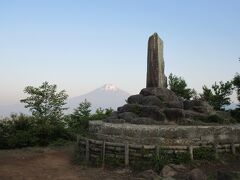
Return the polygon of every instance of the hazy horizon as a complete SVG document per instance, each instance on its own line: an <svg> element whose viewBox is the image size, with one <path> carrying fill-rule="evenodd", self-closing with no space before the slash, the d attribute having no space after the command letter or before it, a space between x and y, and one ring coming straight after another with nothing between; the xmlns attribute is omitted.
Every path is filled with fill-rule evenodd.
<svg viewBox="0 0 240 180"><path fill-rule="evenodd" d="M1 86L0 91L0 105L8 105L18 103L20 99L25 97L23 90L27 85L40 86L44 80L52 84L57 84L59 90L65 89L70 97L78 96L86 93L105 84L111 83L131 94L135 94L145 87L147 63L147 40L150 35L156 31L164 42L165 73L167 77L171 73L184 78L190 87L200 92L203 85L211 86L216 81L226 81L232 79L235 73L239 71L240 64L238 60L240 53L240 26L239 22L240 12L240 1L232 0L227 2L222 0L202 1L194 2L189 0L179 1L175 0L169 1L160 1L154 0L146 1L136 0L128 1L124 0L118 2L113 0L99 1L60 1L54 0L50 1L10 0L2 0L0 4L0 60L1 64L0 69L1 74L0 79ZM234 95L233 100L237 101Z"/></svg>

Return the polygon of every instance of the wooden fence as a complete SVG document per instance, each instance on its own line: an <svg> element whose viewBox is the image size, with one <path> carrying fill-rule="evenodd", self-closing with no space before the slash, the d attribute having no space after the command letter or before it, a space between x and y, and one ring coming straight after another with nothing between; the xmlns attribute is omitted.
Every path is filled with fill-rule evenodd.
<svg viewBox="0 0 240 180"><path fill-rule="evenodd" d="M221 153L230 153L235 154L240 152L240 143L222 144L204 144L197 146L169 146L147 145L137 145L125 143L115 143L97 140L82 137L78 137L77 141L79 149L86 162L98 162L104 165L106 161L112 160L116 161L123 165L128 166L132 164L137 159L145 160L147 161L152 158L155 154L159 154L160 151L164 151L164 152L169 154L174 153L184 153L189 155L191 160L195 159L194 150L204 147L205 148L209 148L213 149L216 157Z"/></svg>

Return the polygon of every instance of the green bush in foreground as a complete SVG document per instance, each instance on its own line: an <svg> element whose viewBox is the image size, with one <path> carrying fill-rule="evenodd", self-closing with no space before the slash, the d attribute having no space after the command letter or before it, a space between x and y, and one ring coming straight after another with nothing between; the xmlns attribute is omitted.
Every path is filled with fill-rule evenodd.
<svg viewBox="0 0 240 180"><path fill-rule="evenodd" d="M33 117L31 116L27 116L23 114L19 114L21 115L13 115L9 118L7 118L0 120L0 149L19 148L33 146L45 146L50 144L51 143L60 139L67 140L73 140L74 138L70 131L64 127L64 124L57 124L53 125L51 124L41 123Z"/></svg>
<svg viewBox="0 0 240 180"><path fill-rule="evenodd" d="M198 148L195 148L193 151L193 155L195 160L207 160L209 161L214 160L216 159L215 155L215 151L213 147L202 147Z"/></svg>
<svg viewBox="0 0 240 180"><path fill-rule="evenodd" d="M174 153L176 152L170 153L166 152L165 150L161 149L159 152L159 154L155 154L153 157L154 167L155 170L160 172L163 167L168 164L185 164L191 161L191 160L190 156L188 152L182 152Z"/></svg>
<svg viewBox="0 0 240 180"><path fill-rule="evenodd" d="M69 129L76 134L81 134L79 135L86 136L88 133L89 121L94 120L100 120L105 118L109 116L113 111L111 108L107 109L98 108L94 114L91 114L91 109L90 111L91 105L92 104L85 99L84 101L80 103L78 107L74 110L73 114L71 114L67 116L65 116L65 122L66 122Z"/></svg>
<svg viewBox="0 0 240 180"><path fill-rule="evenodd" d="M236 108L236 109L230 111L231 116L239 123L240 123L240 108Z"/></svg>

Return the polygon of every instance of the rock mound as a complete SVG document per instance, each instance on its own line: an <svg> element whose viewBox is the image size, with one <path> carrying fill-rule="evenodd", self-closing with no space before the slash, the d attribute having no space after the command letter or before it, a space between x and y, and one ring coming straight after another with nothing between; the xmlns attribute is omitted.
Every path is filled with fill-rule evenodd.
<svg viewBox="0 0 240 180"><path fill-rule="evenodd" d="M206 122L209 116L214 113L213 109L208 103L201 100L184 100L176 95L173 91L163 87L149 87L141 90L139 94L130 96L127 100L127 104L123 106L118 108L117 112L105 120L105 122L118 123L146 124L190 124L194 121Z"/></svg>

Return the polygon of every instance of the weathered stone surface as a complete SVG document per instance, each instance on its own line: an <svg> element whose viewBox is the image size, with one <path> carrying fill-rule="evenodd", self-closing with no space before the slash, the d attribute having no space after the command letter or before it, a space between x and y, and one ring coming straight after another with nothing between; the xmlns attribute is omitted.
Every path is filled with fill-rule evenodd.
<svg viewBox="0 0 240 180"><path fill-rule="evenodd" d="M142 117L137 117L139 118L135 118L130 121L125 121L133 124L137 124L150 125L159 124L160 121L153 120L152 118Z"/></svg>
<svg viewBox="0 0 240 180"><path fill-rule="evenodd" d="M127 102L130 104L143 104L143 102L144 96L140 94L136 95L133 95L128 98Z"/></svg>
<svg viewBox="0 0 240 180"><path fill-rule="evenodd" d="M176 171L182 173L187 171L188 170L187 167L181 164L170 164L168 165Z"/></svg>
<svg viewBox="0 0 240 180"><path fill-rule="evenodd" d="M143 99L143 104L142 102L143 105L152 106L159 106L157 107L163 108L164 106L163 102L157 97L155 96L145 96Z"/></svg>
<svg viewBox="0 0 240 180"><path fill-rule="evenodd" d="M159 37L157 33L154 33L153 35L149 37L148 44L148 48L147 67L147 87L167 87L167 79L164 73L164 67L163 48L163 42Z"/></svg>
<svg viewBox="0 0 240 180"><path fill-rule="evenodd" d="M118 112L121 113L128 112L132 112L136 114L136 115L140 115L141 111L141 105L135 104L126 104L123 106L118 108Z"/></svg>
<svg viewBox="0 0 240 180"><path fill-rule="evenodd" d="M141 112L140 116L143 117L149 117L157 121L164 121L165 119L165 115L160 111L158 107L154 106L144 106L141 108Z"/></svg>
<svg viewBox="0 0 240 180"><path fill-rule="evenodd" d="M207 178L206 174L203 173L202 170L201 170L197 168L194 168L196 169L191 170L187 178L187 180L207 180Z"/></svg>
<svg viewBox="0 0 240 180"><path fill-rule="evenodd" d="M178 121L184 118L184 114L182 109L174 108L167 108L163 110L164 113L167 119L167 120L172 121Z"/></svg>
<svg viewBox="0 0 240 180"><path fill-rule="evenodd" d="M184 113L185 118L193 120L201 121L205 121L207 119L208 115L203 113L199 113L191 110L185 110Z"/></svg>
<svg viewBox="0 0 240 180"><path fill-rule="evenodd" d="M118 109L119 113L128 112L132 112L141 117L148 117L153 119L157 121L163 121L165 120L165 116L157 106L146 106L134 104L127 104L119 108Z"/></svg>
<svg viewBox="0 0 240 180"><path fill-rule="evenodd" d="M183 102L179 100L180 101L172 101L164 103L165 106L169 108L176 108L183 109Z"/></svg>
<svg viewBox="0 0 240 180"><path fill-rule="evenodd" d="M141 90L140 94L145 95L143 96L148 96L152 95L156 96L161 100L164 102L179 101L179 99L175 94L175 93L168 89L164 88L145 88Z"/></svg>
<svg viewBox="0 0 240 180"><path fill-rule="evenodd" d="M158 97L154 96L144 96L140 94L136 95L133 95L128 98L127 102L130 104L137 104L142 105L153 106L164 107L164 104L163 103Z"/></svg>
<svg viewBox="0 0 240 180"><path fill-rule="evenodd" d="M140 172L138 175L139 178L142 178L150 180L155 180L159 178L158 174L154 171L152 170L145 170L147 171Z"/></svg>
<svg viewBox="0 0 240 180"><path fill-rule="evenodd" d="M111 118L107 118L109 119L105 119L104 122L111 123L123 123L126 121L123 119L119 119Z"/></svg>
<svg viewBox="0 0 240 180"><path fill-rule="evenodd" d="M118 117L121 119L123 119L127 122L131 122L133 119L137 117L138 116L134 113L130 112L126 112L122 113L119 113Z"/></svg>
<svg viewBox="0 0 240 180"><path fill-rule="evenodd" d="M218 143L222 144L231 143L236 143L240 142L240 124L232 125L228 125L218 126L214 125L210 126L198 126L160 125L150 125L134 124L122 123L124 124L116 123L118 124L105 123L101 121L90 121L89 126L90 132L98 137L102 134L105 138L110 139L114 142L123 142L124 139L129 141L129 143L133 143L149 144L173 145L184 145L188 146L190 145L213 144ZM109 134L107 135L103 133L103 128L106 132L106 129L110 129L111 132L123 132L120 137L116 137Z"/></svg>
<svg viewBox="0 0 240 180"><path fill-rule="evenodd" d="M213 108L206 102L201 100L186 100L182 103L184 104L184 109L187 110L193 110L200 113L209 113L213 112Z"/></svg>
<svg viewBox="0 0 240 180"><path fill-rule="evenodd" d="M163 177L171 177L177 175L177 172L171 167L167 165L165 165L161 171L160 175Z"/></svg>

